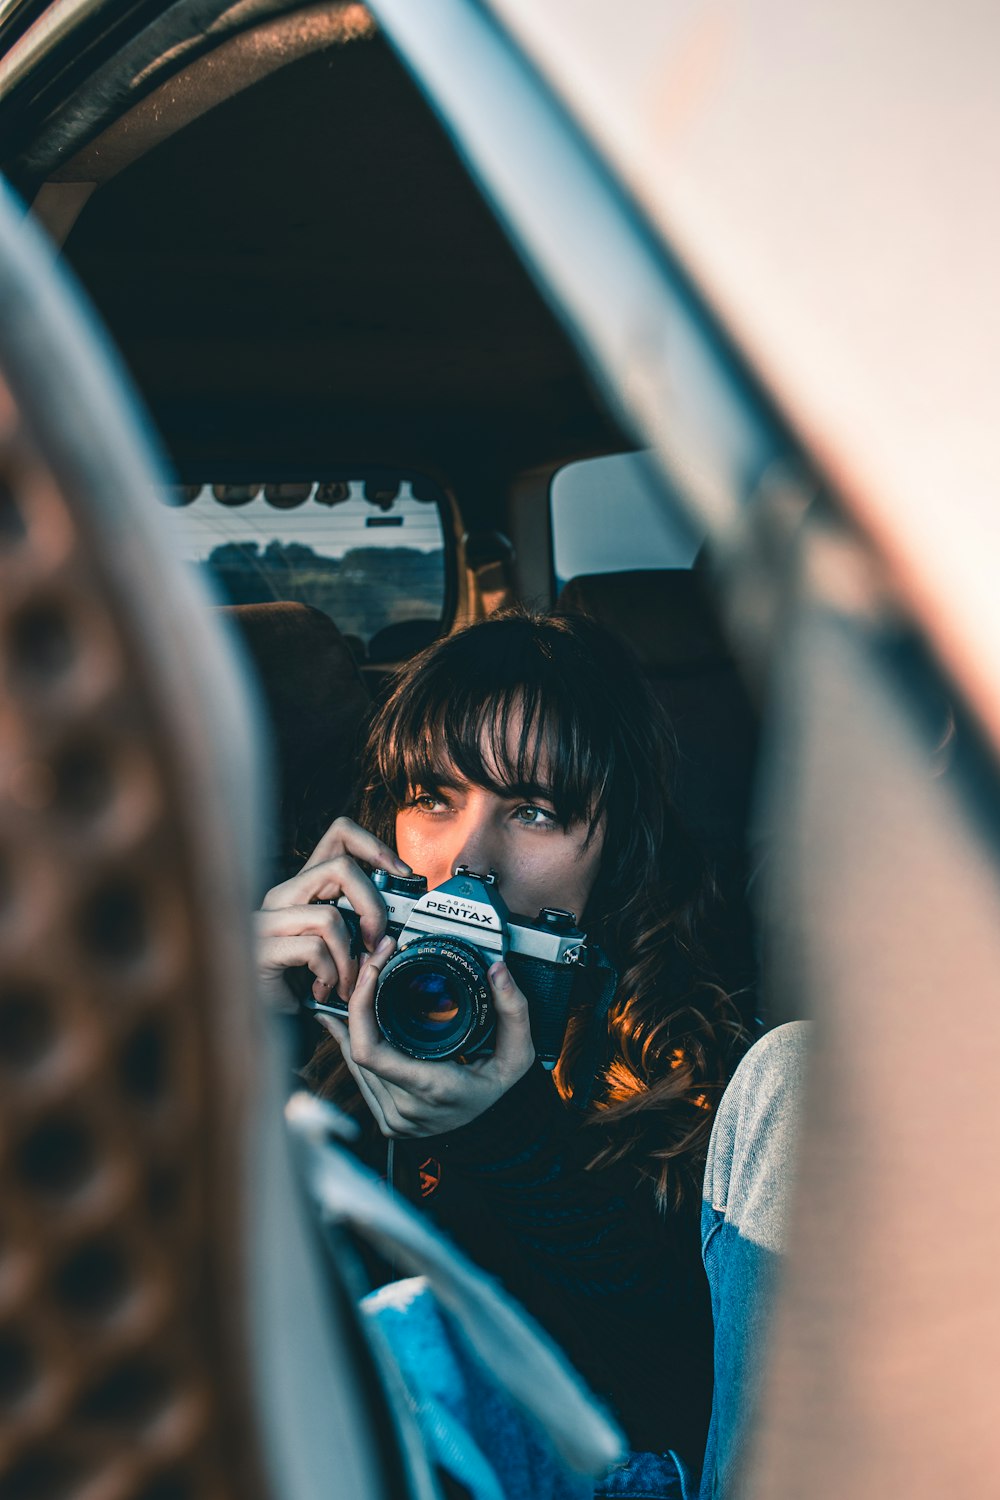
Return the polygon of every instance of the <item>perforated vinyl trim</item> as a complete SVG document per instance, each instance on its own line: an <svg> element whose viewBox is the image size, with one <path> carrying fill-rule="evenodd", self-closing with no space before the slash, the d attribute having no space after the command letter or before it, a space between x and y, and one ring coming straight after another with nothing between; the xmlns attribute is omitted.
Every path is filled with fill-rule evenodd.
<svg viewBox="0 0 1000 1500"><path fill-rule="evenodd" d="M88 538L22 429L9 392L0 387L0 1215L0 1491L6 1500L171 1500L254 1492L220 1449L234 1416L222 1410L223 1356L207 1242L210 1222L207 1100L196 901L183 830L169 812L177 806L176 769L161 746L154 685L143 680Z"/></svg>

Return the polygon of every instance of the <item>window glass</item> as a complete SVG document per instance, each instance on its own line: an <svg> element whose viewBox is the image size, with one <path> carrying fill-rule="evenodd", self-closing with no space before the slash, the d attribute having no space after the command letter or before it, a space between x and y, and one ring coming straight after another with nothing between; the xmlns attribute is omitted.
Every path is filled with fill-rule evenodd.
<svg viewBox="0 0 1000 1500"><path fill-rule="evenodd" d="M444 618L446 597L445 538L441 499L422 481L416 498L412 481L384 483L355 479L248 485L210 483L177 487L169 493L181 556L208 574L216 593L232 605L294 599L324 610L365 655L380 633L394 626L393 640L403 640L406 626L414 626L414 637L430 638Z"/></svg>
<svg viewBox="0 0 1000 1500"><path fill-rule="evenodd" d="M569 464L554 476L550 490L554 568L558 587L577 575L649 568L690 568L703 538L694 530L643 452L608 456Z"/></svg>

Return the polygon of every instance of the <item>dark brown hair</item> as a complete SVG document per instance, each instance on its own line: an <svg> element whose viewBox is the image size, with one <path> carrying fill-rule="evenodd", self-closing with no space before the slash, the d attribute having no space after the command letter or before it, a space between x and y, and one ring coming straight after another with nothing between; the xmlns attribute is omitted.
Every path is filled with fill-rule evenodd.
<svg viewBox="0 0 1000 1500"><path fill-rule="evenodd" d="M602 945L620 974L598 1049L597 1079L577 1080L580 1063L590 1057L592 1001L584 1001L571 1020L554 1079L565 1100L583 1087L593 1094L583 1118L594 1131L593 1167L624 1159L651 1181L662 1208L699 1189L714 1108L748 1039L735 1008L714 981L697 942L695 927L707 890L704 872L670 800L676 755L673 733L627 647L602 626L584 616L510 612L462 630L435 643L407 665L371 727L356 814L358 822L392 844L396 813L416 786L432 787L445 766L454 767L463 778L504 795L547 795L564 824L587 822L590 834L603 822L604 842L599 873L584 920L589 936ZM521 725L516 742L508 734L512 721ZM550 768L549 785L541 785L543 763Z"/></svg>

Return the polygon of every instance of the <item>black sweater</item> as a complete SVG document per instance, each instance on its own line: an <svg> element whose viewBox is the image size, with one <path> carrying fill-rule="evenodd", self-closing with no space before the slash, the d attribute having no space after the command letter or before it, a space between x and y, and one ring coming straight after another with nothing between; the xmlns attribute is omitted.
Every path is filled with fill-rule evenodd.
<svg viewBox="0 0 1000 1500"><path fill-rule="evenodd" d="M559 1097L550 1075L537 1065L480 1118L446 1136L397 1142L398 1186L416 1199L475 1262L494 1275L555 1339L593 1389L619 1417L633 1449L663 1452L671 1448L698 1465L706 1437L712 1390L712 1327L708 1287L700 1257L697 1203L665 1217L655 1207L651 1185L626 1164L586 1170L596 1139Z"/></svg>

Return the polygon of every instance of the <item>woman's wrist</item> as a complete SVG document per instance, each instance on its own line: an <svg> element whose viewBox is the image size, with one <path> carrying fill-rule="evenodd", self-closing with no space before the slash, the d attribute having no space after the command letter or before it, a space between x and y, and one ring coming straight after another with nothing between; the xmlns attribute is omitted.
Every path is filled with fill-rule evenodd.
<svg viewBox="0 0 1000 1500"><path fill-rule="evenodd" d="M488 1170L523 1153L536 1141L540 1133L550 1128L561 1117L564 1108L556 1090L551 1073L536 1062L493 1104L479 1116L459 1128L432 1139L452 1164Z"/></svg>

